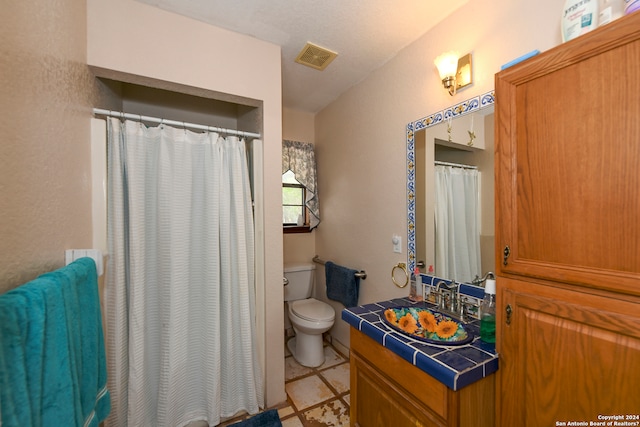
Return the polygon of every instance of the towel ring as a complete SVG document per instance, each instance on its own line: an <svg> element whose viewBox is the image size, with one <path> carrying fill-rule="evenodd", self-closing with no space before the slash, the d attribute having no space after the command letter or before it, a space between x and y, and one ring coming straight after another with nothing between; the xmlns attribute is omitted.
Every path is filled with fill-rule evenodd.
<svg viewBox="0 0 640 427"><path fill-rule="evenodd" d="M391 273L391 277L393 282L397 287L402 288L406 287L409 281L409 275L405 263L397 263L393 268ZM400 269L404 274L404 282L402 285L397 282L399 281L396 281L396 269Z"/></svg>

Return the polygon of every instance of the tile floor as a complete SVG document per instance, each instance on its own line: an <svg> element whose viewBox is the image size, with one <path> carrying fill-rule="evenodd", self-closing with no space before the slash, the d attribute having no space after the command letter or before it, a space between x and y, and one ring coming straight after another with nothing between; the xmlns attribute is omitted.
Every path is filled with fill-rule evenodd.
<svg viewBox="0 0 640 427"><path fill-rule="evenodd" d="M287 349L285 361L285 387L290 405L279 410L281 420L284 427L338 427L349 426L349 407L350 403L349 384L350 375L348 358L327 342L324 347L325 359L324 364L317 368L310 368L299 365Z"/></svg>
<svg viewBox="0 0 640 427"><path fill-rule="evenodd" d="M283 427L344 427L349 426L349 411L350 399L349 386L350 374L348 357L328 343L324 343L325 360L324 364L317 368L309 368L298 364L285 346L285 387L288 398L287 403L279 406L278 411ZM226 426L240 420L243 417L223 422L220 427Z"/></svg>

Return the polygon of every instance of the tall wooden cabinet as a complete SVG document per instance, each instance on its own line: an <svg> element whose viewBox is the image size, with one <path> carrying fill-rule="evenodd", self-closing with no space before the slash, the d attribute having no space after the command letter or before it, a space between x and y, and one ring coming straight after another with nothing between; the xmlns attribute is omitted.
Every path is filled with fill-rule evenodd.
<svg viewBox="0 0 640 427"><path fill-rule="evenodd" d="M498 265L498 346L499 358L497 415L500 426L554 426L571 421L602 422L602 416L623 415L635 422L640 414L640 13L634 13L496 74L496 261Z"/></svg>

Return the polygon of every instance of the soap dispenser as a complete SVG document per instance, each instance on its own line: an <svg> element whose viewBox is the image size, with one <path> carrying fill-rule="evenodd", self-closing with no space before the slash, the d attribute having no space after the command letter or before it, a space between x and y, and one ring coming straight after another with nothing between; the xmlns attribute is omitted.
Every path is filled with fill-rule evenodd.
<svg viewBox="0 0 640 427"><path fill-rule="evenodd" d="M487 279L485 283L485 294L480 306L480 337L482 341L489 343L495 343L496 337L496 283L495 279Z"/></svg>

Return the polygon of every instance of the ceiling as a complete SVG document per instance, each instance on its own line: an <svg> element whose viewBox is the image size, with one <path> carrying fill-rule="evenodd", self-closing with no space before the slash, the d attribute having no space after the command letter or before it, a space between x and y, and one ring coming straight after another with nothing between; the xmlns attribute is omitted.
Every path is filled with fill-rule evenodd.
<svg viewBox="0 0 640 427"><path fill-rule="evenodd" d="M283 107L313 113L318 112L391 58L469 0L450 0L445 2L433 0L137 0L153 6L279 45L282 51L282 63ZM338 53L337 57L325 70L321 71L296 63L295 60L307 41Z"/></svg>

